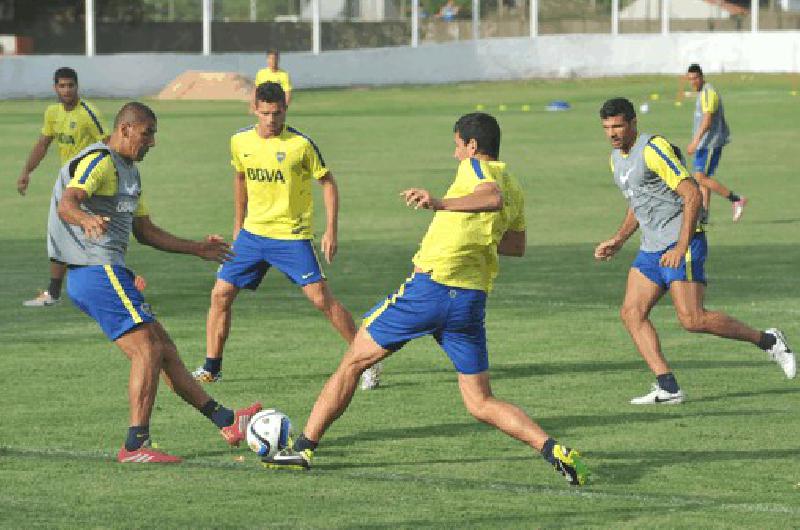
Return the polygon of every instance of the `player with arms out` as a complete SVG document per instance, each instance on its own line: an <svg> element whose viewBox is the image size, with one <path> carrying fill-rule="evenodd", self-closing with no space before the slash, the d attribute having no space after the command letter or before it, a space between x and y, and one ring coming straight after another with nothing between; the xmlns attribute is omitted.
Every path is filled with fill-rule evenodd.
<svg viewBox="0 0 800 530"><path fill-rule="evenodd" d="M796 376L796 361L783 333L775 328L759 331L721 312L709 311L703 306L706 280L704 266L707 254L706 235L697 225L701 207L701 198L697 183L691 178L672 145L662 137L638 132L635 111L630 101L621 97L606 101L600 110L602 125L613 149L610 160L614 180L629 204L623 223L613 237L596 245L594 259L606 261L612 258L637 229L641 228L641 248L629 271L626 290L620 315L639 352L657 379L651 392L631 400L631 404L679 404L686 398L663 355L658 335L649 317L651 310L666 292L670 293L680 323L688 332L713 334L720 337L750 342L768 353L790 379Z"/></svg>
<svg viewBox="0 0 800 530"><path fill-rule="evenodd" d="M700 185L705 216L701 218L701 222L706 223L710 205L709 189L729 200L733 206L733 222L740 220L748 199L738 195L713 178L721 157L723 147L729 142L729 129L725 118L722 100L715 88L705 81L701 67L695 63L688 67L687 77L694 91L698 92L694 117L692 140L687 148L687 153L694 156L694 177Z"/></svg>
<svg viewBox="0 0 800 530"><path fill-rule="evenodd" d="M51 253L70 268L67 292L75 305L97 321L106 336L118 346L131 361L129 385L130 425L125 443L117 455L118 462L127 463L176 463L182 459L154 449L150 444L149 423L161 373L174 392L212 421L230 445L240 445L249 417L262 408L258 403L235 412L222 406L209 397L186 369L169 335L154 317L140 292L133 286L133 275L125 265L125 256L131 233L141 243L163 251L195 255L203 259L222 262L230 258L230 247L220 236L208 236L202 242L180 239L155 225L151 220L142 195L141 179L136 165L155 144L157 121L152 109L140 103L132 102L123 106L116 117L113 131L107 143L95 143L84 149L63 166L54 187L48 223L48 239Z"/></svg>
<svg viewBox="0 0 800 530"><path fill-rule="evenodd" d="M460 161L456 177L443 199L436 198L426 189L411 188L402 192L407 205L436 212L417 253L413 258L414 272L398 291L370 310L336 371L328 380L317 399L303 432L291 447L264 461L266 466L276 468L309 469L317 445L330 426L349 407L360 373L404 346L408 341L431 334L454 364L463 401L468 411L477 419L532 447L573 485L584 485L589 473L578 452L559 444L517 406L494 397L491 389L484 319L486 298L499 269L498 255L524 256L526 244L523 195L518 183L506 170L506 164L498 160L500 145L500 128L495 118L482 112L461 116L454 126L455 158Z"/></svg>
<svg viewBox="0 0 800 530"><path fill-rule="evenodd" d="M351 315L332 294L320 266L313 244L313 221L312 180L321 184L328 224L319 244L328 264L333 261L338 249L338 188L315 143L301 132L285 124L287 109L283 89L277 83L265 83L258 86L255 97L257 124L237 132L231 139L231 163L234 169L234 258L220 268L212 292L207 321L207 347L205 364L193 372L194 378L209 383L220 381L224 346L230 331L233 302L242 288L256 290L269 268L274 267L299 286L312 304L325 315L336 330L350 344L355 334L355 325ZM378 384L376 370L373 386Z"/></svg>

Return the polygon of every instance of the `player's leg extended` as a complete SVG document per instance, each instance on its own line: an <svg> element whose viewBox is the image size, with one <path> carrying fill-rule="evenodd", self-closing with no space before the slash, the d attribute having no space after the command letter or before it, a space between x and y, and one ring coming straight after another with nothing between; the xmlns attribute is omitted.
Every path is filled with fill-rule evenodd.
<svg viewBox="0 0 800 530"><path fill-rule="evenodd" d="M306 285L302 287L303 292L312 304L319 310L324 313L333 326L349 345L352 341L356 334L356 328L351 314L333 295L325 279L317 282Z"/></svg>
<svg viewBox="0 0 800 530"><path fill-rule="evenodd" d="M762 333L722 312L708 311L703 306L705 287L703 283L688 281L673 281L670 286L670 293L679 320L684 329L693 333L707 333L726 338L750 342L757 345Z"/></svg>
<svg viewBox="0 0 800 530"><path fill-rule="evenodd" d="M663 355L657 333L649 318L650 312L664 293L663 289L644 275L639 269L632 267L629 272L624 300L620 312L621 319L632 338L637 349L653 373L657 376L669 372L669 367Z"/></svg>

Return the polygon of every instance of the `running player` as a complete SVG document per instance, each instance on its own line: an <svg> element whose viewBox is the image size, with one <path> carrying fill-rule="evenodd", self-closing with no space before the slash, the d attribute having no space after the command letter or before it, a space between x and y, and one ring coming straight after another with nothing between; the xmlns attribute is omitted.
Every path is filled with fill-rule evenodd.
<svg viewBox="0 0 800 530"><path fill-rule="evenodd" d="M230 258L230 247L218 236L208 236L202 242L180 239L157 226L151 221L142 194L141 179L136 165L155 144L156 116L150 108L140 103L132 102L123 106L116 117L113 131L107 143L93 143L63 166L54 187L48 223L48 238L51 254L70 267L68 294L74 303L97 322L107 337L117 345L131 361L129 385L130 425L125 443L117 455L117 461L125 463L177 463L180 458L154 449L150 443L149 423L161 373L174 392L212 421L230 445L238 445L245 436L244 430L250 417L262 407L258 403L235 412L222 406L208 396L185 368L170 337L153 315L140 292L133 286L133 275L125 265L125 256L131 233L142 243L164 251L195 255L207 260L222 262Z"/></svg>
<svg viewBox="0 0 800 530"><path fill-rule="evenodd" d="M724 109L721 98L715 88L705 81L701 67L695 63L688 67L687 77L693 89L698 92L694 117L692 139L687 148L687 153L694 156L694 177L700 185L705 216L701 217L701 222L706 223L710 205L710 190L728 199L732 203L734 223L739 220L747 203L747 198L738 195L713 178L721 157L723 147L729 142L729 130L724 114Z"/></svg>
<svg viewBox="0 0 800 530"><path fill-rule="evenodd" d="M254 84L255 88L264 83L271 82L279 84L285 93L286 99L286 106L289 107L292 97L292 91L293 89L289 75L286 71L279 69L280 52L274 48L267 51L267 68L260 69L256 75Z"/></svg>
<svg viewBox="0 0 800 530"><path fill-rule="evenodd" d="M237 132L231 139L231 163L234 168L234 245L235 257L220 268L212 293L207 322L207 349L205 363L192 373L196 379L208 383L220 381L223 350L231 325L232 304L241 289L256 289L270 267L275 267L299 287L315 307L322 312L349 345L355 334L355 326L351 314L332 296L313 247L312 212L313 207L311 183L314 179L321 185L327 217L327 227L321 239L321 249L327 262L332 263L338 248L338 188L316 145L308 136L285 124L287 110L283 89L277 83L265 83L258 86L255 97L257 124Z"/></svg>
<svg viewBox="0 0 800 530"><path fill-rule="evenodd" d="M454 364L464 405L474 417L531 446L573 485L584 485L589 474L578 452L559 444L518 407L493 396L490 384L484 319L486 298L499 269L498 255L523 256L526 238L523 196L516 180L506 172L506 164L499 161L500 129L496 120L488 114L472 113L461 117L454 126L455 158L460 161L456 177L444 198L438 199L425 189L412 188L402 192L407 205L437 211L414 259L414 272L398 291L374 307L367 316L336 371L328 380L316 402L303 432L291 447L264 461L267 467L299 469L309 469L317 445L329 427L348 407L360 375L365 369L403 347L410 340L427 335L433 336Z"/></svg>
<svg viewBox="0 0 800 530"><path fill-rule="evenodd" d="M679 404L686 398L663 355L656 331L649 318L650 311L668 290L671 296L681 325L689 332L714 334L720 337L750 342L765 351L781 368L788 379L796 376L796 361L783 333L775 328L759 331L723 313L705 310L704 297L706 280L704 267L707 251L705 232L697 226L702 201L697 184L688 173L672 145L662 137L638 132L635 111L630 101L623 98L607 100L599 111L605 133L613 148L610 159L614 180L629 204L624 220L614 236L598 245L594 252L595 259L605 261L612 258L637 229L641 228L641 248L629 271L625 296L621 310L621 317L638 350L656 377L657 382L648 394L631 400L631 404Z"/></svg>

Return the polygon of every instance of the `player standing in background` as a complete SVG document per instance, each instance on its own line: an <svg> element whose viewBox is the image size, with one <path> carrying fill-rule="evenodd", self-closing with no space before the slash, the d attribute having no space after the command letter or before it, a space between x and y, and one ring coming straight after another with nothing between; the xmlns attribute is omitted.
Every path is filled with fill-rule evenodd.
<svg viewBox="0 0 800 530"><path fill-rule="evenodd" d="M454 364L464 405L474 417L531 446L573 485L584 485L589 473L577 452L559 444L518 407L493 396L490 384L484 319L486 298L499 269L498 255L524 256L526 241L523 194L516 180L507 172L505 163L498 161L501 131L495 118L487 114L473 113L461 117L454 126L455 158L460 161L456 177L443 199L435 198L427 190L414 188L402 192L408 206L437 211L414 259L414 273L397 291L370 311L336 371L328 380L318 398L302 433L293 446L264 461L266 467L300 469L309 469L317 445L329 427L349 407L360 373L404 346L408 341L427 335L433 336Z"/></svg>
<svg viewBox="0 0 800 530"><path fill-rule="evenodd" d="M355 334L355 325L351 315L332 294L320 266L313 244L313 204L311 183L314 179L321 184L328 224L319 244L327 262L332 263L338 248L338 187L317 146L308 136L285 124L287 110L284 91L278 83L267 82L256 87L255 113L259 122L234 134L231 139L231 163L234 169L234 258L220 267L212 293L207 322L207 351L204 365L193 372L194 377L203 382L218 382L221 378L223 349L230 330L233 302L242 288L256 290L270 266L275 267L297 285L317 309L323 312L333 326L349 345ZM371 388L378 385L377 370Z"/></svg>
<svg viewBox="0 0 800 530"><path fill-rule="evenodd" d="M40 136L30 153L17 182L17 188L20 195L25 195L30 181L31 174L38 166L47 153L54 138L58 147L61 164L65 163L90 144L101 141L107 137L102 121L102 116L94 105L80 98L78 92L78 79L76 71L66 66L56 70L54 74L54 90L60 103L48 106L44 115L44 122ZM44 307L54 305L60 301L61 290L67 266L50 256L50 282L48 288L40 293L36 298L22 302L25 307Z"/></svg>
<svg viewBox="0 0 800 530"><path fill-rule="evenodd" d="M208 236L202 241L181 240L152 223L143 199L140 175L135 163L142 160L149 149L155 145L156 117L150 108L140 103L132 102L123 106L116 117L113 131L107 143L95 143L84 149L63 166L54 187L48 223L48 238L52 254L70 267L69 296L78 307L98 322L104 333L124 352L131 362L129 385L130 425L126 441L116 457L120 463L176 463L182 459L153 449L150 445L149 422L161 373L174 392L212 421L230 445L238 445L245 436L244 430L250 417L261 408L260 403L235 412L222 406L209 397L186 369L171 338L153 315L140 292L133 286L133 275L125 265L125 256L131 233L142 243L164 251L195 255L204 259L222 262L230 257L230 247L218 236Z"/></svg>
<svg viewBox="0 0 800 530"><path fill-rule="evenodd" d="M288 73L279 69L279 63L280 55L278 50L272 49L267 52L267 68L261 69L256 74L254 85L257 87L264 83L271 82L279 84L285 93L286 99L286 107L290 105L293 87Z"/></svg>
<svg viewBox="0 0 800 530"><path fill-rule="evenodd" d="M729 129L725 118L722 100L715 88L705 81L701 67L695 63L688 67L687 77L694 91L698 92L694 117L692 139L687 148L687 153L694 156L694 176L701 187L702 201L706 216L700 220L706 224L710 210L710 190L728 199L732 203L734 223L739 220L747 203L747 198L738 195L717 180L711 178L715 173L721 157L723 147L729 142Z"/></svg>
<svg viewBox="0 0 800 530"><path fill-rule="evenodd" d="M600 117L607 137L612 145L611 166L614 180L629 204L624 221L614 236L598 245L593 253L596 260L610 260L639 227L642 232L640 250L629 271L625 296L621 310L621 317L638 350L657 379L650 393L630 400L632 404L679 404L686 398L663 355L658 335L649 317L650 311L668 290L671 296L681 325L689 332L714 334L720 337L750 342L768 353L790 379L796 376L796 360L782 332L774 328L761 332L723 313L705 310L704 303L706 278L704 268L707 251L705 232L697 226L702 201L697 184L690 176L674 151L673 146L662 137L638 132L635 110L628 99L618 98L606 101L600 110Z"/></svg>

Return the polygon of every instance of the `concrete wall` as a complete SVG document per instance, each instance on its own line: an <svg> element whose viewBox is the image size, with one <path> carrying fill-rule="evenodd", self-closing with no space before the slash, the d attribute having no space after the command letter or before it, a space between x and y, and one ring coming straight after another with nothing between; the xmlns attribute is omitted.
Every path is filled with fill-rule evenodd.
<svg viewBox="0 0 800 530"><path fill-rule="evenodd" d="M797 72L800 68L800 32L763 32L757 33L677 33L669 35L567 35L485 40L421 46L416 49L405 47L326 52L318 56L308 53L288 53L282 56L282 66L290 72L297 88L361 85L450 83L464 81L511 80L538 77L595 77L637 74L677 74L693 62L698 62L710 73L726 71L757 72ZM59 66L70 65L79 72L82 93L91 96L139 97L154 94L185 70L228 71L251 76L264 64L262 54L218 54L210 56L171 54L122 54L89 58L81 56L54 56L0 57L0 98L51 97L52 72Z"/></svg>

